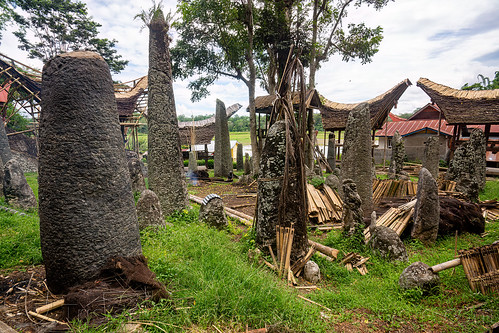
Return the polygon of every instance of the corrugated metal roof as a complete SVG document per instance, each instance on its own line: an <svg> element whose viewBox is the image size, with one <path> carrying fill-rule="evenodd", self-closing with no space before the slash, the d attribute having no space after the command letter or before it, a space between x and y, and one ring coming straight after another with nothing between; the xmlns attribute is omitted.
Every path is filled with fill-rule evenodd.
<svg viewBox="0 0 499 333"><path fill-rule="evenodd" d="M413 121L405 121L393 122L385 123L382 129L381 129L376 132L376 136L385 136L392 137L397 130L401 136L407 136L415 133L425 129L434 130L432 131L438 132L439 120L415 120ZM448 125L445 120L442 120L440 132L443 134L451 136L453 132L453 125Z"/></svg>

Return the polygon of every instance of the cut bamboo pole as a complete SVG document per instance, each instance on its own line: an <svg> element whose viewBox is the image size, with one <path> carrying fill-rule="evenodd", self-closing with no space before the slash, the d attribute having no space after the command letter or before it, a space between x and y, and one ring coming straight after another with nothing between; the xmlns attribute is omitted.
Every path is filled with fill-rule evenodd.
<svg viewBox="0 0 499 333"><path fill-rule="evenodd" d="M300 295L296 295L300 298L312 304L316 305L325 309L331 312L333 311L331 309L326 307L323 305L311 300Z"/></svg>
<svg viewBox="0 0 499 333"><path fill-rule="evenodd" d="M39 319L45 320L46 321L55 322L62 325L68 325L67 323L63 322L57 320L43 315L32 311L28 311L28 314Z"/></svg>
<svg viewBox="0 0 499 333"><path fill-rule="evenodd" d="M337 256L339 252L339 250L317 243L311 240L308 240L309 244L315 248L318 251L332 258L337 259Z"/></svg>
<svg viewBox="0 0 499 333"><path fill-rule="evenodd" d="M58 308L64 305L64 299L62 299L45 305L40 307L36 308L36 313L41 314L43 314L50 311Z"/></svg>
<svg viewBox="0 0 499 333"><path fill-rule="evenodd" d="M457 258L446 262L435 265L431 267L429 269L435 273L451 268L461 265L462 263L460 258Z"/></svg>

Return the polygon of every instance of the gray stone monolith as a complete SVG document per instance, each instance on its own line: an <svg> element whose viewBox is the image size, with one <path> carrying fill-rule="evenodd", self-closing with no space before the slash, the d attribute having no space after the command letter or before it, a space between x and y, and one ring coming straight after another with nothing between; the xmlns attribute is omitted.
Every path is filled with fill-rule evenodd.
<svg viewBox="0 0 499 333"><path fill-rule="evenodd" d="M0 119L0 163L1 161L3 166L4 165L10 160L13 158L5 128L5 126L4 122Z"/></svg>
<svg viewBox="0 0 499 333"><path fill-rule="evenodd" d="M151 190L145 189L141 194L137 202L136 208L137 216L139 224L139 228L142 229L149 226L165 226L165 222L161 207L160 201L157 195Z"/></svg>
<svg viewBox="0 0 499 333"><path fill-rule="evenodd" d="M428 170L432 175L434 179L438 179L439 165L439 136L431 136L426 139L425 144L424 154L422 164L422 166Z"/></svg>
<svg viewBox="0 0 499 333"><path fill-rule="evenodd" d="M220 100L217 99L216 104L215 136L214 168L214 177L227 177L233 170L232 158L231 153L230 140L226 110L224 103Z"/></svg>
<svg viewBox="0 0 499 333"><path fill-rule="evenodd" d="M144 176L142 172L142 166L141 161L137 158L133 157L129 157L127 162L129 171L132 190L135 194L135 192L142 193L146 188Z"/></svg>
<svg viewBox="0 0 499 333"><path fill-rule="evenodd" d="M417 201L415 206L413 218L414 224L411 233L411 237L420 240L425 245L430 245L434 243L437 237L440 217L440 213L438 191L438 187L436 181L426 168L422 168L419 174L419 178L416 197Z"/></svg>
<svg viewBox="0 0 499 333"><path fill-rule="evenodd" d="M161 202L163 214L169 215L175 211L180 211L189 206L185 175L181 149L180 139L173 87L173 82L169 48L168 26L161 10L157 10L148 26L150 31L149 38L148 102L148 174L149 188L157 194Z"/></svg>
<svg viewBox="0 0 499 333"><path fill-rule="evenodd" d="M251 166L250 157L248 153L245 154L244 169L244 175L250 175L252 172Z"/></svg>
<svg viewBox="0 0 499 333"><path fill-rule="evenodd" d="M336 166L336 153L335 140L335 136L334 132L329 134L328 144L327 161L332 170L335 170Z"/></svg>
<svg viewBox="0 0 499 333"><path fill-rule="evenodd" d="M392 229L385 226L376 226L376 212L374 210L371 216L371 222L369 229L371 237L368 244L373 251L382 257L392 261L408 261L408 257L406 249L398 234Z"/></svg>
<svg viewBox="0 0 499 333"><path fill-rule="evenodd" d="M340 182L338 177L334 174L330 174L330 175L326 177L325 182L326 185L333 189L337 191L339 191L341 186L340 187Z"/></svg>
<svg viewBox="0 0 499 333"><path fill-rule="evenodd" d="M39 208L41 247L48 286L53 293L64 293L72 286L94 279L110 258L119 256L128 257L142 254L135 206L118 118L112 78L107 64L101 56L93 52L79 51L58 55L47 62L43 69L40 128L39 183Z"/></svg>
<svg viewBox="0 0 499 333"><path fill-rule="evenodd" d="M223 202L221 197L214 194L210 194L204 198L202 203L200 207L199 217L199 221L203 222L210 226L218 229L222 229L227 227L228 223L227 219L225 215Z"/></svg>
<svg viewBox="0 0 499 333"><path fill-rule="evenodd" d="M24 209L37 208L37 201L32 189L28 184L19 163L15 159L11 159L4 165L3 185L3 189L6 202L12 206Z"/></svg>
<svg viewBox="0 0 499 333"><path fill-rule="evenodd" d="M362 202L362 209L367 218L373 209L372 194L372 150L371 127L369 107L367 103L363 103L352 110L348 117L346 128L341 164L341 175L340 180L351 179L356 184L357 190Z"/></svg>
<svg viewBox="0 0 499 333"><path fill-rule="evenodd" d="M406 268L402 273L399 278L399 285L402 289L407 290L411 289L420 288L423 290L424 294L428 294L433 292L439 284L440 280L438 274L432 272L427 264L420 262L415 262Z"/></svg>
<svg viewBox="0 0 499 333"><path fill-rule="evenodd" d="M194 172L198 170L197 158L196 157L196 152L192 151L189 152L188 169L190 173Z"/></svg>
<svg viewBox="0 0 499 333"><path fill-rule="evenodd" d="M280 222L282 227L290 227L294 223L295 232L291 257L291 261L304 256L308 250L308 243L306 223L307 219L306 212L300 203L299 180L299 174L297 166L290 166L288 180L288 186L284 198L281 197L285 169L286 153L286 125L284 120L276 122L270 127L261 156L257 195L257 212L255 221L256 243L262 251L268 252L267 246L269 245L276 249L276 227ZM279 219L279 208L281 204L287 208L283 209L281 222ZM296 142L294 135L290 133L292 142Z"/></svg>
<svg viewBox="0 0 499 333"><path fill-rule="evenodd" d="M351 236L360 230L364 230L364 225L363 218L364 214L362 208L362 201L357 191L357 187L353 180L349 179L344 179L342 186L342 190L344 198L343 201L342 217L343 225L343 234L347 236Z"/></svg>
<svg viewBox="0 0 499 333"><path fill-rule="evenodd" d="M457 148L451 161L447 174L447 179L456 181L456 190L464 193L473 201L478 201L478 193L484 188L486 179L486 139L482 129L476 128L471 132L469 141L465 142Z"/></svg>
<svg viewBox="0 0 499 333"><path fill-rule="evenodd" d="M236 160L237 169L238 171L242 171L244 168L244 159L243 150L244 146L242 144L238 143L237 146L237 162Z"/></svg>
<svg viewBox="0 0 499 333"><path fill-rule="evenodd" d="M392 153L390 165L389 170L395 178L399 178L402 173L403 169L403 165L406 153L405 152L405 148L404 141L398 131L395 131L392 140Z"/></svg>

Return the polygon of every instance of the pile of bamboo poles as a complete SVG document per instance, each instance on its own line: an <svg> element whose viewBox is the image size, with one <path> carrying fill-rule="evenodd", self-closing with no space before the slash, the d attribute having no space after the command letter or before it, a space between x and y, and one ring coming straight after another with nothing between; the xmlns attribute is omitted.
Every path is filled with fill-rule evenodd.
<svg viewBox="0 0 499 333"><path fill-rule="evenodd" d="M328 221L339 222L341 221L342 211L342 201L338 194L332 189L326 185L323 185L322 190L316 189L312 184L307 184L308 210L308 215L311 220L316 220L318 224L323 224Z"/></svg>
<svg viewBox="0 0 499 333"><path fill-rule="evenodd" d="M497 243L477 248L473 248L466 250L459 250L459 256L464 270L471 288L474 291L479 291L485 294L490 293L499 292L499 244Z"/></svg>
<svg viewBox="0 0 499 333"><path fill-rule="evenodd" d="M291 269L290 262L291 253L294 234L294 229L293 225L290 227L286 227L276 226L276 239L278 263L276 260L270 247L269 246L274 264L277 269L278 274L279 278L284 277L291 283L296 284L293 273Z"/></svg>
<svg viewBox="0 0 499 333"><path fill-rule="evenodd" d="M409 223L414 213L414 209L417 200L413 200L409 202L398 207L393 207L386 211L382 216L377 219L376 224L378 226L384 226L389 228L393 230L400 236L403 232ZM367 227L364 231L365 241L368 242L371 236L369 229Z"/></svg>
<svg viewBox="0 0 499 333"><path fill-rule="evenodd" d="M417 189L417 183L411 182L412 181L390 179L382 180L377 179L373 181L373 202L376 204L380 202L382 198L387 197L404 197L408 196L411 197L416 195Z"/></svg>
<svg viewBox="0 0 499 333"><path fill-rule="evenodd" d="M455 181L440 179L438 179L438 190L444 192L455 192L456 184L456 182Z"/></svg>
<svg viewBox="0 0 499 333"><path fill-rule="evenodd" d="M499 220L499 202L496 200L488 200L486 201L480 202L480 205L483 211L483 215L486 220L494 221L495 220Z"/></svg>
<svg viewBox="0 0 499 333"><path fill-rule="evenodd" d="M340 263L345 265L348 271L352 272L355 267L361 275L364 275L368 273L368 271L365 264L371 258L367 257L363 257L357 253L353 252L346 254L345 256L341 261Z"/></svg>

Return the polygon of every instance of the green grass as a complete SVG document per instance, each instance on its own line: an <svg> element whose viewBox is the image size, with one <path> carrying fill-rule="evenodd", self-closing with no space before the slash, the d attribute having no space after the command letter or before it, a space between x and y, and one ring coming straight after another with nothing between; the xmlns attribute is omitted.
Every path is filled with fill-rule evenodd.
<svg viewBox="0 0 499 333"><path fill-rule="evenodd" d="M499 320L499 302L497 298L472 292L461 267L440 272L441 283L439 293L424 297L420 291L402 292L398 286L398 278L408 263L390 263L378 258L365 248L356 249L363 255L370 257L367 275L361 276L357 271L349 272L337 261L331 263L315 255L314 260L320 265L323 278L319 284L320 289L305 296L333 310L333 314L327 319L320 315L322 309L298 299L296 290L287 286L266 268L250 263L247 257L247 250L254 245L252 234L245 233L240 241L234 242L232 236L242 231L232 225L222 232L197 223L198 211L196 207L167 217L167 221L174 224L163 229L146 229L141 234L143 250L151 268L171 293L175 310L167 302L145 303L132 313L125 313L99 328L91 329L84 324L76 324L73 331L80 332L103 331L112 332L129 319L154 323L168 332L182 332L188 330L212 330L213 324L225 331L244 331L247 323L252 328L260 328L266 325L276 325L277 331L314 332L332 331L335 324L349 323L355 325L365 324L374 332L382 326L384 330L411 329L415 331L473 332L482 331ZM0 211L0 268L4 269L41 263L38 217L34 211L31 216L23 217ZM441 237L433 247L425 247L417 241L405 240L410 262L421 261L429 265L440 263L454 258L454 237ZM486 237L468 234L459 235L457 248L462 249L489 244L499 238L499 222L486 224ZM346 253L353 250L351 242L342 238L340 232L332 231L318 241ZM495 196L498 181L489 181L483 194L487 198ZM27 174L28 181L37 194L36 174ZM478 303L483 303L479 309L468 309ZM160 332L152 327L147 327L149 331Z"/></svg>
<svg viewBox="0 0 499 333"><path fill-rule="evenodd" d="M497 179L492 181L487 181L484 189L480 194L479 196L481 201L490 200L495 200L493 199L499 200L499 179L495 178Z"/></svg>

